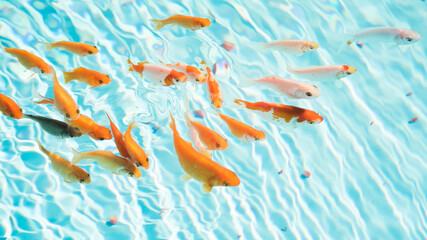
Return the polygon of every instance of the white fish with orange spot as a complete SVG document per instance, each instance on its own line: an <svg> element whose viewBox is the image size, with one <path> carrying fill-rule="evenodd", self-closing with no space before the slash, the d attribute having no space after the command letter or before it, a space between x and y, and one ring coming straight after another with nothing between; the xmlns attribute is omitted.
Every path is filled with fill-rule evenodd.
<svg viewBox="0 0 427 240"><path fill-rule="evenodd" d="M193 82L202 84L206 82L206 76L201 70L196 67L183 63L171 63L169 64L165 64L166 66L180 71L180 72L184 72L187 76L189 80Z"/></svg>
<svg viewBox="0 0 427 240"><path fill-rule="evenodd" d="M165 86L175 85L177 83L182 83L188 80L187 76L183 73L175 70L171 68L164 66L150 64L147 62L140 62L137 64L133 64L128 58L128 63L130 66L129 71L134 71L139 73L143 77L155 83L159 83Z"/></svg>

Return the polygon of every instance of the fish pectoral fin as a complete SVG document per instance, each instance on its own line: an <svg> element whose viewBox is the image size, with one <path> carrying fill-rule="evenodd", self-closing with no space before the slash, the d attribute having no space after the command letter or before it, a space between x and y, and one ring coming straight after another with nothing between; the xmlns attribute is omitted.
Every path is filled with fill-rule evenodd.
<svg viewBox="0 0 427 240"><path fill-rule="evenodd" d="M180 179L183 181L187 181L193 178L189 175L185 173L186 174L181 175Z"/></svg>
<svg viewBox="0 0 427 240"><path fill-rule="evenodd" d="M67 183L72 183L64 179L63 181Z"/></svg>
<svg viewBox="0 0 427 240"><path fill-rule="evenodd" d="M208 185L210 184L205 183L202 185L202 189L203 193L210 193L212 189L212 186Z"/></svg>

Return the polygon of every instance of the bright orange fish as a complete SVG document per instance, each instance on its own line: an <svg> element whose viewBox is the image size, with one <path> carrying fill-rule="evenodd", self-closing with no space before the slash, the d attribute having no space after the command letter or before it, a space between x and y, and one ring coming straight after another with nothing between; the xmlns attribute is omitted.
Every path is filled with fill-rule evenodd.
<svg viewBox="0 0 427 240"><path fill-rule="evenodd" d="M159 83L165 86L175 85L177 83L182 83L188 80L187 76L183 73L170 68L165 66L150 64L147 62L139 62L137 65L133 64L128 58L128 63L130 66L129 71L134 71L140 73L141 77L145 76L145 78L155 83Z"/></svg>
<svg viewBox="0 0 427 240"><path fill-rule="evenodd" d="M103 85L108 85L111 81L110 77L108 75L92 70L83 67L79 67L70 72L63 72L64 76L65 83L67 83L73 80L76 80L80 82L84 82L91 86L94 88Z"/></svg>
<svg viewBox="0 0 427 240"><path fill-rule="evenodd" d="M205 18L196 17L180 15L175 15L163 20L155 20L151 19L150 21L152 21L155 25L155 31L159 30L166 25L178 25L187 29L189 29L193 31L196 30L210 26L211 24L210 20Z"/></svg>
<svg viewBox="0 0 427 240"><path fill-rule="evenodd" d="M238 138L243 142L249 142L262 140L266 138L266 136L264 132L260 130L254 128L246 124L235 119L225 115L218 112L218 114L224 122L228 125L231 132L234 136Z"/></svg>
<svg viewBox="0 0 427 240"><path fill-rule="evenodd" d="M207 91L209 100L213 107L217 108L221 108L223 104L223 96L219 85L214 76L214 75L209 67L202 61L203 62L201 63L206 65L207 77Z"/></svg>
<svg viewBox="0 0 427 240"><path fill-rule="evenodd" d="M167 66L180 71L183 72L185 72L189 80L190 80L196 83L202 84L206 82L206 77L204 73L199 69L196 67L182 63L171 63L165 65Z"/></svg>
<svg viewBox="0 0 427 240"><path fill-rule="evenodd" d="M251 103L243 100L235 99L234 102L251 110L261 112L261 115L273 123L279 124L290 123L293 119L297 123L303 123L305 122L310 124L319 123L323 121L323 117L313 111L297 107L276 103L259 102L255 102Z"/></svg>
<svg viewBox="0 0 427 240"><path fill-rule="evenodd" d="M0 93L0 110L3 114L7 116L15 119L19 119L23 117L23 113L21 108L20 107L15 101L8 97L3 94Z"/></svg>
<svg viewBox="0 0 427 240"><path fill-rule="evenodd" d="M115 124L113 122L107 113L106 114L110 122L111 129L113 134L115 143L118 150L121 156L125 158L131 158L127 150L125 142L122 134Z"/></svg>
<svg viewBox="0 0 427 240"><path fill-rule="evenodd" d="M37 56L27 51L19 49L13 48L7 48L6 46L5 51L8 53L17 58L20 63L27 69L31 70L38 73L46 74L50 74L52 71L52 67L45 62L44 60Z"/></svg>
<svg viewBox="0 0 427 240"><path fill-rule="evenodd" d="M148 170L149 167L149 159L147 155L141 146L139 146L137 142L133 139L131 133L131 131L135 126L133 121L129 126L126 132L125 131L124 139L126 146L126 148L132 160L135 164L137 167L141 166Z"/></svg>
<svg viewBox="0 0 427 240"><path fill-rule="evenodd" d="M98 53L98 48L95 46L89 44L76 42L64 41L58 41L60 42L52 43L41 43L45 46L48 51L52 50L54 48L58 48L63 49L74 54L80 55L81 56L85 56L92 55Z"/></svg>
<svg viewBox="0 0 427 240"><path fill-rule="evenodd" d="M66 120L71 126L76 127L81 130L82 133L88 135L92 138L96 140L107 140L112 139L112 135L110 130L107 128L97 124L94 120L89 117L82 114L81 113L79 118L75 120L70 120L66 119Z"/></svg>
<svg viewBox="0 0 427 240"><path fill-rule="evenodd" d="M180 178L185 181L193 178L198 181L203 183L202 187L203 193L209 193L214 186L237 186L240 184L240 180L234 172L222 166L206 156L194 149L191 143L181 138L176 128L175 121L171 114L171 120L170 126L173 132L174 146L176 152L181 166L186 173Z"/></svg>

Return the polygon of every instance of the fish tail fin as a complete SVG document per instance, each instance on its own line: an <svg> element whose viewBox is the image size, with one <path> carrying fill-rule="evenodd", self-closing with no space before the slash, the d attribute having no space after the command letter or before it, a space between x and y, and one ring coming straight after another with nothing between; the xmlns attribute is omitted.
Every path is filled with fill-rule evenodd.
<svg viewBox="0 0 427 240"><path fill-rule="evenodd" d="M175 120L172 115L171 112L169 112L171 120L170 127L174 133L177 132L175 121Z"/></svg>
<svg viewBox="0 0 427 240"><path fill-rule="evenodd" d="M65 83L67 83L73 80L71 74L71 72L63 72L64 79Z"/></svg>
<svg viewBox="0 0 427 240"><path fill-rule="evenodd" d="M245 88L243 87L248 87L253 85L256 84L256 81L252 79L242 79L244 80L239 80L239 86Z"/></svg>
<svg viewBox="0 0 427 240"><path fill-rule="evenodd" d="M72 165L76 164L84 159L84 154L78 151L73 148L71 148L73 153L73 157L71 163L72 164L74 164Z"/></svg>
<svg viewBox="0 0 427 240"><path fill-rule="evenodd" d="M164 20L160 20L150 19L150 20L154 25L155 23L154 30L157 31L161 29L161 28L165 26L165 24Z"/></svg>
<svg viewBox="0 0 427 240"><path fill-rule="evenodd" d="M126 137L126 136L130 136L131 132L131 130L135 128L136 127L135 122L134 120L133 120L128 127L128 128L125 133L125 139Z"/></svg>
<svg viewBox="0 0 427 240"><path fill-rule="evenodd" d="M42 145L38 139L35 140L39 148L43 153L48 154L49 154L49 151Z"/></svg>
<svg viewBox="0 0 427 240"><path fill-rule="evenodd" d="M55 104L54 99L50 98L48 98L39 94L39 98L40 97L43 99L39 101L33 101L37 104L50 104L54 105Z"/></svg>
<svg viewBox="0 0 427 240"><path fill-rule="evenodd" d="M332 39L336 39L335 40L340 42L338 52L341 52L345 47L346 46L351 45L355 40L353 35L352 34L340 33L334 33L336 34L332 34Z"/></svg>
<svg viewBox="0 0 427 240"><path fill-rule="evenodd" d="M245 107L247 102L243 100L237 99L234 100L235 106L237 106L239 108L243 108Z"/></svg>
<svg viewBox="0 0 427 240"><path fill-rule="evenodd" d="M258 48L262 50L266 50L268 46L266 43L256 42L255 44Z"/></svg>
<svg viewBox="0 0 427 240"><path fill-rule="evenodd" d="M129 71L135 71L134 68L134 64L130 61L132 60L128 59L127 62L130 66L129 69Z"/></svg>
<svg viewBox="0 0 427 240"><path fill-rule="evenodd" d="M44 42L40 42L40 44L44 45L47 51L49 51L53 49L54 47L53 43Z"/></svg>

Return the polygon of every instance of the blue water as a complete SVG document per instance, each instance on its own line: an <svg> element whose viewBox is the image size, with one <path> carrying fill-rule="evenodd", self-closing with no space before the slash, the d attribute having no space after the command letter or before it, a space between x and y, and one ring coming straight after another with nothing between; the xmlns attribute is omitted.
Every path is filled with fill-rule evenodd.
<svg viewBox="0 0 427 240"><path fill-rule="evenodd" d="M129 0L93 1L4 1L0 2L0 40L4 46L21 48L33 52L54 66L63 84L62 72L81 66L109 74L113 81L107 86L91 89L83 83L71 82L64 87L73 94L83 114L90 116L103 126L110 126L104 111L108 112L122 132L133 119L140 123L132 135L150 153L151 167L138 179L114 175L85 160L78 165L91 173L92 181L89 185L67 184L53 171L48 160L35 146L35 139L40 139L49 150L71 159L71 147L82 151L111 150L118 154L113 141L95 141L86 136L77 139L59 140L43 132L37 124L25 119L16 120L0 115L0 239L239 239L382 239L427 239L427 169L426 106L427 102L425 61L427 53L425 38L411 46L395 46L391 44L375 44L345 47L340 53L337 33L352 33L368 27L385 26L413 29L426 37L427 4L423 1L390 0L378 1L363 0L353 1L262 1L258 0L148 1ZM184 183L179 178L183 173L175 153L168 124L170 110L176 116L180 135L189 140L183 116L184 109L182 88L156 86L128 71L127 57L141 61L184 62L195 66L203 58L210 66L224 59L231 68L216 75L227 101L237 98L256 101L273 101L314 110L325 118L319 125L301 127L285 133L278 126L267 123L256 114L227 105L220 111L265 131L268 138L264 142L243 144L232 136L224 123L210 110L205 111L207 117L198 120L228 137L230 148L213 153L214 160L237 173L241 181L240 187L216 188L209 194L201 193L201 184L193 180ZM238 87L240 79L277 75L287 77L286 64L296 68L333 64L347 64L358 68L355 74L339 82L316 83L323 93L319 98L312 100L291 100L265 89ZM24 69L15 59L1 50L0 91L13 98L25 112L61 119L55 108L33 104L34 91L52 97L52 82ZM262 51L256 43L283 39L304 39L319 42L320 49L302 56L291 56L275 51ZM194 32L168 26L155 33L149 19L163 19L175 14L209 17L213 22L210 27ZM95 43L101 51L97 55L81 58L60 50L47 51L37 42L53 42L62 40ZM187 84L191 96L193 109L212 109L206 97L205 88ZM238 49L229 53L219 46L224 41L234 42ZM300 178L304 169L311 172L310 178ZM117 225L107 224L111 216L117 217ZM408 123L414 116L419 118L414 124ZM153 132L154 124L161 128Z"/></svg>

